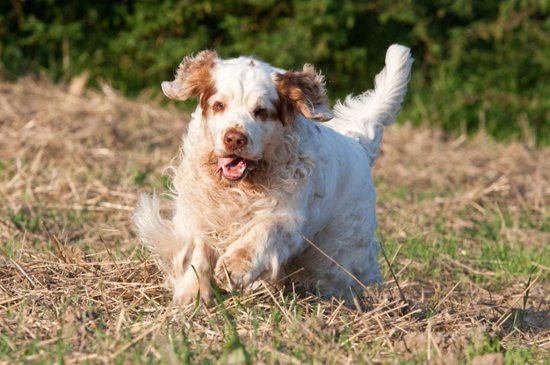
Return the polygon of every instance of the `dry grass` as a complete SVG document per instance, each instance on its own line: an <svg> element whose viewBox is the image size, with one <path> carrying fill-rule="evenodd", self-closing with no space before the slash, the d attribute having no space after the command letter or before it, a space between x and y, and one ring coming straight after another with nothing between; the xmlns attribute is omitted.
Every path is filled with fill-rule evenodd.
<svg viewBox="0 0 550 365"><path fill-rule="evenodd" d="M437 131L393 126L386 131L383 153L375 169L379 198L379 232L407 300L404 304L388 271L384 290L369 292L359 309L346 307L336 300L323 301L311 295L265 288L254 293L222 295L216 308L175 308L162 285L162 274L151 257L137 245L129 219L138 190L164 189L163 169L177 153L186 115L171 107L162 108L150 103L126 100L104 84L100 92L84 89L85 79L76 79L68 87L54 86L44 81L22 80L15 84L0 82L0 203L0 363L28 362L189 363L367 363L406 362L459 363L484 360L479 356L488 353L503 353L507 363L546 362L550 347L550 220L547 209L550 196L550 149L534 150L520 144L499 145L480 135L473 140L449 139ZM488 355L500 362L500 355Z"/></svg>

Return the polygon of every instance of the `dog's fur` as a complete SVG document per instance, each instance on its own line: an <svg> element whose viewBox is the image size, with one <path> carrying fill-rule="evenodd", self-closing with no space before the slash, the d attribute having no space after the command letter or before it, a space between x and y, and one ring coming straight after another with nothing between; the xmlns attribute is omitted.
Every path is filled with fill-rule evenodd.
<svg viewBox="0 0 550 365"><path fill-rule="evenodd" d="M336 104L333 115L328 106L323 76L306 64L302 71L286 71L249 57L221 60L214 51L203 51L194 57L186 57L179 66L174 82L162 82L162 89L169 98L180 100L196 97L199 101L183 140L181 165L175 167L173 180L175 213L170 221L160 217L158 196L142 194L134 220L143 243L159 257L173 290L175 302L191 303L198 293L205 302L212 302L212 281L235 288L251 287L260 278L276 284L282 279L297 281L325 296L335 295L350 301L364 284L381 282L377 259L375 192L371 175L371 167L379 152L383 127L393 123L405 95L413 60L408 48L394 44L387 50L385 67L375 78L375 89Z"/></svg>

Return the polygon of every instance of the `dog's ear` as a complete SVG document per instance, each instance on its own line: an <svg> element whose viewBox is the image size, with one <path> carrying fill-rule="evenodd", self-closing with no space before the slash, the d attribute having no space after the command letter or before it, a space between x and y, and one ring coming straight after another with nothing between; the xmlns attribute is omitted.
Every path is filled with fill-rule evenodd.
<svg viewBox="0 0 550 365"><path fill-rule="evenodd" d="M198 97L211 87L212 83L211 70L214 66L217 58L217 53L212 50L205 50L200 52L195 56L186 56L180 64L176 73L174 81L164 81L161 85L163 91L166 96L172 99L181 100L185 100L194 97Z"/></svg>
<svg viewBox="0 0 550 365"><path fill-rule="evenodd" d="M325 87L324 76L320 73L316 72L312 65L305 64L302 71L288 71L284 73L278 73L274 75L274 80L280 100L279 101L280 117L284 122L300 113L309 119L320 122L330 120L333 116L328 106L328 100Z"/></svg>

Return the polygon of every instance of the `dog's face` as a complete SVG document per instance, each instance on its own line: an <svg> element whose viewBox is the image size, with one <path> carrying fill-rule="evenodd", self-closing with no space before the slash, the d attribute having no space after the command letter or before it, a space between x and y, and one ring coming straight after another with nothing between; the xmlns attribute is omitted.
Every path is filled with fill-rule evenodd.
<svg viewBox="0 0 550 365"><path fill-rule="evenodd" d="M202 51L195 57L186 57L179 66L174 82L162 82L162 90L171 99L184 100L194 96L199 98L198 110L213 142L211 153L217 157L217 171L226 181L237 182L244 179L254 170L262 159L270 158L275 153L283 138L285 131L292 127L295 118L300 114L312 120L323 121L332 117L326 106L327 101L323 77L315 72L312 66L306 65L301 72L284 71L252 58L242 57L229 60L220 60L214 51Z"/></svg>

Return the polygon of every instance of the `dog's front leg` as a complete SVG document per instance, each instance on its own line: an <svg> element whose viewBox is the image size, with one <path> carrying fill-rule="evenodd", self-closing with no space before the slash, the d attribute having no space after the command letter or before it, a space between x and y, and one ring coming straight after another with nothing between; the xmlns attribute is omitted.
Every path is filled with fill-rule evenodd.
<svg viewBox="0 0 550 365"><path fill-rule="evenodd" d="M174 291L173 299L175 303L183 305L190 304L199 296L201 300L207 304L213 304L213 293L211 284L212 274L212 263L213 253L211 248L202 240L195 240L192 254L189 263L183 275L175 277L171 280Z"/></svg>
<svg viewBox="0 0 550 365"><path fill-rule="evenodd" d="M287 232L277 225L268 227L260 228L253 231L246 235L240 240L229 246L227 250L218 260L216 265L215 274L216 280L222 285L229 282L233 288L240 289L250 286L261 274L263 278L266 273L272 282L276 281L279 277L282 267L294 253L300 250L303 243L302 237L296 233Z"/></svg>

